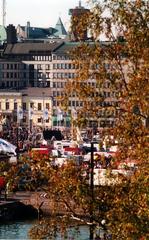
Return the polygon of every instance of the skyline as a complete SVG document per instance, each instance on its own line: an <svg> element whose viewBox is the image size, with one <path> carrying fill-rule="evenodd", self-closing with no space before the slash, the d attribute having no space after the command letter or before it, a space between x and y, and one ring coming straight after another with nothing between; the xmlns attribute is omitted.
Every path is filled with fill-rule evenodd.
<svg viewBox="0 0 149 240"><path fill-rule="evenodd" d="M69 28L70 20L70 16L68 12L70 8L74 8L79 5L79 0L48 0L24 0L26 1L20 0L6 0L6 26L12 23L15 27L19 24L23 26L25 26L27 22L28 21L29 21L32 27L43 27L47 28L52 26L53 27L55 26L57 22L59 17L61 17L63 23L67 31ZM86 0L82 0L82 6L87 7ZM2 10L1 12L1 16L0 25L2 25ZM2 8L2 0L0 0L1 2L1 10Z"/></svg>

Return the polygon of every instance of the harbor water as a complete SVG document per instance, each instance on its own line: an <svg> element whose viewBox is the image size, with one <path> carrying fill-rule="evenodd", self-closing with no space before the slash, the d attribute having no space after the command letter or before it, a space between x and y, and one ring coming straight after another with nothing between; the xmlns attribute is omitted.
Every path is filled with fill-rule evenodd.
<svg viewBox="0 0 149 240"><path fill-rule="evenodd" d="M0 227L0 239L3 240L29 240L28 233L28 232L32 226L38 222L34 221L19 221L17 222L10 222L6 224L1 224ZM89 228L88 230L87 226L81 226L78 235L74 236L74 233L72 229L70 233L68 239L71 240L88 240L89 232ZM59 237L57 237L56 240L63 240Z"/></svg>

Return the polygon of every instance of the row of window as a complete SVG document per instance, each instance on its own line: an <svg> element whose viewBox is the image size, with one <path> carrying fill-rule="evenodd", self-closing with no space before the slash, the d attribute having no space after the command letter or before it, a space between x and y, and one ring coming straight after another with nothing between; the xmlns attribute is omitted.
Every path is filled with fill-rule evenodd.
<svg viewBox="0 0 149 240"><path fill-rule="evenodd" d="M76 64L68 63L54 63L53 65L53 69L76 69Z"/></svg>
<svg viewBox="0 0 149 240"><path fill-rule="evenodd" d="M32 56L32 60L39 61L51 61L51 56Z"/></svg>
<svg viewBox="0 0 149 240"><path fill-rule="evenodd" d="M37 64L37 69L39 70L43 70L45 67L46 70L50 70L50 64L42 65L44 64Z"/></svg>
<svg viewBox="0 0 149 240"><path fill-rule="evenodd" d="M27 87L27 85L26 81L20 81L22 82L14 81L2 81L0 85L0 88L14 88L23 87Z"/></svg>
<svg viewBox="0 0 149 240"><path fill-rule="evenodd" d="M16 78L14 79L18 78L16 79L21 78L26 78L27 77L27 73L25 72L2 72L1 75L2 78L8 78L13 79Z"/></svg>
<svg viewBox="0 0 149 240"><path fill-rule="evenodd" d="M50 74L51 73L47 73L39 72L38 73L37 77L40 78L49 79L51 77Z"/></svg>
<svg viewBox="0 0 149 240"><path fill-rule="evenodd" d="M70 73L66 72L67 73L63 72L60 72L62 73L56 72L58 73L53 73L53 79L73 79L77 77L77 74L76 73L68 72Z"/></svg>
<svg viewBox="0 0 149 240"><path fill-rule="evenodd" d="M102 120L98 121L95 125L95 122L94 124L91 122L88 123L90 128L91 127L94 125L98 126L99 127L103 127L101 128L106 127L114 127L115 122L111 120ZM38 124L39 123L43 123L43 118L41 117L37 119ZM23 117L23 122L26 123L27 123L28 120L26 116ZM53 126L58 126L56 125L58 124L56 120L54 123L53 121ZM70 122L67 122L68 126L70 127ZM46 123L49 123L49 119L48 120L47 118ZM66 124L66 123L62 123L65 124Z"/></svg>
<svg viewBox="0 0 149 240"><path fill-rule="evenodd" d="M22 70L25 69L23 70L27 69L27 65L25 64L10 63L6 63L4 64L5 63L1 64L1 69L5 70L3 69L10 70L17 70L18 69Z"/></svg>
<svg viewBox="0 0 149 240"><path fill-rule="evenodd" d="M3 109L4 110L12 110L10 107L10 105L11 105L9 101L8 100L5 104L5 109ZM43 109L43 103L37 103L37 109L38 111L42 111ZM26 111L27 109L27 103L25 102L23 102L22 107L23 111ZM18 103L14 102L13 110L18 110L17 109L18 107ZM49 110L50 109L50 105L49 103L45 103L44 106L45 108ZM30 103L30 107L36 110L35 105L34 107L34 103ZM1 101L0 103L0 110L2 110L2 109L2 105Z"/></svg>
<svg viewBox="0 0 149 240"><path fill-rule="evenodd" d="M23 123L27 123L28 125L28 120L26 116L23 116ZM38 124L39 123L43 123L43 119L44 118L40 117L38 118L37 119ZM44 121L47 123L49 123L49 119L48 119Z"/></svg>
<svg viewBox="0 0 149 240"><path fill-rule="evenodd" d="M51 56L47 56L43 55L39 56L38 54L38 56L32 55L28 56L30 55L20 55L22 56L19 55L14 57L16 58L14 59L17 59L21 61L51 61Z"/></svg>
<svg viewBox="0 0 149 240"><path fill-rule="evenodd" d="M96 102L95 105L95 106L106 107L113 107L111 106L115 107L118 107L119 103L118 102L110 101L104 101L100 102ZM83 101L72 100L72 101L70 100L68 104L70 108L71 107L82 107L83 105ZM56 97L62 96L65 94L62 92L53 92L53 96ZM55 100L53 102L53 106L58 106L59 102ZM108 109L110 110L106 109L104 110L108 112L112 112L114 110Z"/></svg>
<svg viewBox="0 0 149 240"><path fill-rule="evenodd" d="M71 60L70 56L66 55L53 55L52 58L54 60Z"/></svg>

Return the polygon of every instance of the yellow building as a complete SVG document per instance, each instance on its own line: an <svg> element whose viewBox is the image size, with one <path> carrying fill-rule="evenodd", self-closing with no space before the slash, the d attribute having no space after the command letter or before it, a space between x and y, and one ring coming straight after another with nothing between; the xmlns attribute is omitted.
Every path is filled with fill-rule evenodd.
<svg viewBox="0 0 149 240"><path fill-rule="evenodd" d="M1 124L5 123L7 120L8 124L10 122L15 124L17 123L20 125L30 127L34 126L43 127L52 127L52 99L50 95L49 89L41 88L28 88L28 89L17 92L12 91L5 92L7 91L1 91L0 94L0 106Z"/></svg>

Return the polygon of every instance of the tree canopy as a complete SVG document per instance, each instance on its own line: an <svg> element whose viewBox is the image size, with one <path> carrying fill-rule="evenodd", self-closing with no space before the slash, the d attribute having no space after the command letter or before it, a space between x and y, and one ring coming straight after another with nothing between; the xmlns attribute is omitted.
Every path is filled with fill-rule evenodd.
<svg viewBox="0 0 149 240"><path fill-rule="evenodd" d="M53 214L54 218L50 219L50 223L43 223L31 230L31 236L41 238L50 236L50 239L54 238L57 231L65 232L66 228L71 226L73 219L80 219L76 222L95 226L94 229L101 227L112 234L113 239L134 239L145 240L149 239L149 149L148 139L149 137L148 130L149 108L149 2L144 0L129 1L127 0L109 0L97 1L90 1L90 10L80 18L80 20L73 21L74 28L79 30L79 34L84 34L84 30L88 29L89 35L89 39L85 41L78 37L79 43L75 49L71 52L72 60L76 66L76 71L77 75L75 79L71 79L66 86L66 91L65 98L61 99L61 105L66 105L73 92L83 106L76 109L78 118L74 120L77 126L86 126L88 119L114 119L114 123L107 128L103 129L103 135L111 135L118 141L118 152L116 161L135 160L137 164L137 168L130 177L120 176L118 183L105 186L99 186L92 189L86 181L87 174L84 175L84 168L73 163L56 168L49 163L50 160L42 161L38 161L38 165L48 180L47 190L49 197L53 202ZM57 213L58 204L61 204L61 209L65 208L65 217L58 216ZM86 170L90 174L91 168L90 164ZM105 220L105 226L101 220ZM111 174L110 169L108 174Z"/></svg>

